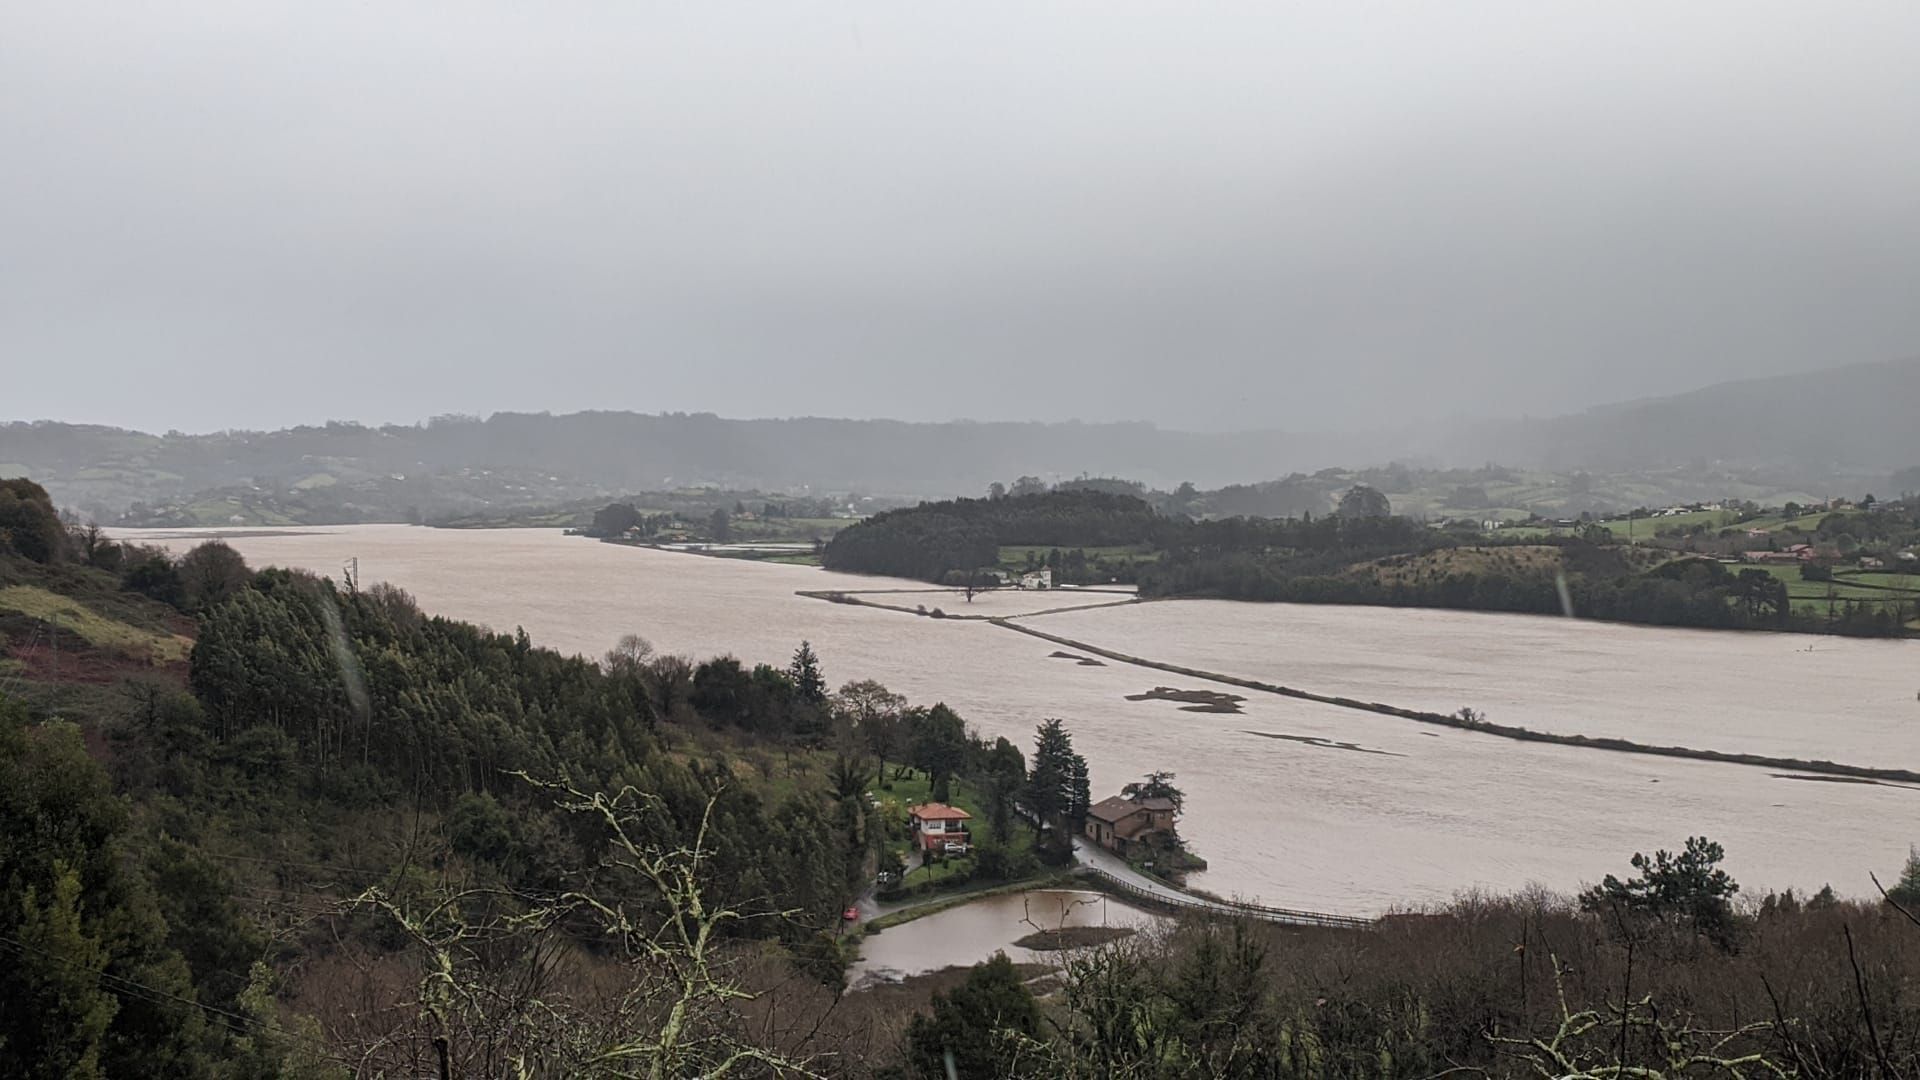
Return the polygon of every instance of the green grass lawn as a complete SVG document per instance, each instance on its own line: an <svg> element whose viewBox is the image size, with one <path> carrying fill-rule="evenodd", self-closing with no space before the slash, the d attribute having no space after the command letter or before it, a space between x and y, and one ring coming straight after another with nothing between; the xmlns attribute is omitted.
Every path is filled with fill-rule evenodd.
<svg viewBox="0 0 1920 1080"><path fill-rule="evenodd" d="M1858 585L1892 585L1893 574L1849 574L1842 572L1832 582L1834 598L1841 600L1920 600L1920 586L1909 594L1896 593L1876 588L1862 588ZM1743 564L1728 566L1729 572L1738 573L1745 570L1757 570L1767 573L1784 582L1793 601L1812 600L1824 601L1828 595L1828 582L1802 579L1798 564Z"/></svg>
<svg viewBox="0 0 1920 1080"><path fill-rule="evenodd" d="M735 543L759 540L782 540L801 541L818 537L824 540L831 537L853 522L849 519L764 518L753 520L734 520L730 525Z"/></svg>
<svg viewBox="0 0 1920 1080"><path fill-rule="evenodd" d="M1830 594L1825 582L1789 582L1787 591L1792 601L1811 600L1825 601L1830 595L1836 600L1847 600L1871 602L1909 602L1920 599L1920 595L1893 593L1882 590L1851 587L1835 582Z"/></svg>
<svg viewBox="0 0 1920 1080"><path fill-rule="evenodd" d="M1906 594L1850 585L1846 577L1837 577L1831 582L1806 580L1798 577L1797 568L1785 567L1786 573L1774 574L1786 583L1790 599L1795 601L1806 600L1825 601L1830 595L1837 600L1851 600L1885 602L1920 599L1920 594Z"/></svg>
<svg viewBox="0 0 1920 1080"><path fill-rule="evenodd" d="M1903 573L1884 571L1871 571L1867 572L1847 572L1839 575L1842 581L1864 585L1869 585L1920 593L1920 572Z"/></svg>
<svg viewBox="0 0 1920 1080"><path fill-rule="evenodd" d="M1790 525L1805 533L1813 533L1824 519L1832 514L1851 515L1860 511L1836 511L1821 510L1807 512L1795 517L1789 518L1779 514L1765 516L1742 523L1740 527L1744 529L1758 528L1780 533Z"/></svg>
<svg viewBox="0 0 1920 1080"><path fill-rule="evenodd" d="M1759 570L1788 583L1790 587L1801 582L1800 567L1796 564L1767 564L1743 562L1737 565L1728 565L1729 571L1736 574L1744 570Z"/></svg>
<svg viewBox="0 0 1920 1080"><path fill-rule="evenodd" d="M911 777L888 781L890 786L875 785L868 793L879 801L891 827L894 822L905 823L908 808L931 801L931 780L923 773L915 772ZM973 859L970 855L910 869L903 883L907 887L930 885L936 891L948 885L964 884L973 867ZM975 845L988 841L987 815L981 795L964 781L956 779L951 783L948 804L971 814L973 819L968 822ZM1032 850L1032 830L1016 818L1011 825L1008 848L1015 855ZM911 865L914 860L910 842L903 829L900 838L893 843L894 850ZM886 776L891 777L893 768L889 765Z"/></svg>

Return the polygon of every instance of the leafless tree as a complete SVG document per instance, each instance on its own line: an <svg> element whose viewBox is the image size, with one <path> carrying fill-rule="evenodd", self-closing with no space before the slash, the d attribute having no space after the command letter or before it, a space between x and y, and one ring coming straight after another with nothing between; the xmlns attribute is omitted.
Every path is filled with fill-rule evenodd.
<svg viewBox="0 0 1920 1080"><path fill-rule="evenodd" d="M754 1032L741 1008L755 997L736 977L736 960L723 945L731 928L748 920L789 917L791 913L757 913L709 903L702 890L707 818L688 846L663 850L642 842L644 816L654 808L653 797L629 787L612 794L581 791L565 784L545 784L562 810L597 820L609 831L610 853L601 864L575 875L581 886L541 898L495 889L376 887L361 891L346 907L385 915L406 936L418 967L415 985L393 1011L399 1021L355 1047L367 1074L409 1074L430 1062L442 1077L469 1076L636 1078L814 1076L811 1065L777 1051L764 1028ZM594 964L574 943L589 939L607 943L613 960Z"/></svg>

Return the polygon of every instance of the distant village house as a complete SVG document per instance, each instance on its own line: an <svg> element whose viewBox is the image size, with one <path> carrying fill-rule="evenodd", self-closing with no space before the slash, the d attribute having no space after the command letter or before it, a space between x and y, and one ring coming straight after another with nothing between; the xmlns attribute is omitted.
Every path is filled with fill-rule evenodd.
<svg viewBox="0 0 1920 1080"><path fill-rule="evenodd" d="M1763 550L1745 552L1742 557L1746 562L1761 563L1786 563L1807 562L1816 558L1816 550L1809 544L1797 544L1779 551Z"/></svg>

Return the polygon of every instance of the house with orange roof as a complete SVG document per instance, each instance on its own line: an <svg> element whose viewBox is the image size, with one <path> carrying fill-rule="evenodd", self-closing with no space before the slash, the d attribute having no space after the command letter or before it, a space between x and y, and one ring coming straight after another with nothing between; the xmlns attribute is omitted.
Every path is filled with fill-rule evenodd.
<svg viewBox="0 0 1920 1080"><path fill-rule="evenodd" d="M971 848L970 813L937 801L909 807L909 825L914 845L924 852L957 855L966 854Z"/></svg>

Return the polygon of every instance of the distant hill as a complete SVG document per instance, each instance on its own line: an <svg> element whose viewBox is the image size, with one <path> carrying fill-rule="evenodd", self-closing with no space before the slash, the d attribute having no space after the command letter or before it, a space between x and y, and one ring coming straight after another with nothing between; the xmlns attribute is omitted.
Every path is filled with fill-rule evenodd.
<svg viewBox="0 0 1920 1080"><path fill-rule="evenodd" d="M1326 506L1330 485L1274 478L1394 461L1479 466L1491 462L1554 473L1641 474L1668 496L1718 497L1737 488L1724 478L1742 470L1764 470L1750 490L1865 493L1920 459L1920 359L1726 383L1668 397L1613 404L1566 416L1340 435L1278 432L1196 433L1164 430L1147 423L909 422L818 418L728 419L709 414L598 412L441 418L411 427L334 423L276 431L157 435L98 426L43 422L0 424L0 476L37 476L61 504L108 521L130 510L148 519L274 523L427 520L702 485L773 493L842 492L914 498L982 494L988 483L1029 475L1055 481L1083 475L1116 476L1168 491L1187 480L1203 488L1249 485L1218 493L1208 513L1296 513Z"/></svg>
<svg viewBox="0 0 1920 1080"><path fill-rule="evenodd" d="M849 491L880 495L939 496L982 493L989 482L1030 474L1053 480L1088 473L1118 474L1168 488L1186 479L1205 485L1257 480L1366 453L1363 439L1327 439L1274 432L1207 434L1166 431L1145 423L931 423L830 419L735 420L710 415L591 412L563 415L499 413L487 418L438 419L422 425L373 427L344 423L279 431L154 435L105 427L42 422L0 424L0 475L33 475L63 504L111 518L133 506L193 498L215 506L262 492L297 493L305 520L399 520L704 484L734 489Z"/></svg>
<svg viewBox="0 0 1920 1080"><path fill-rule="evenodd" d="M1819 372L1723 383L1673 396L1614 404L1558 418L1494 422L1450 434L1439 449L1445 457L1467 461L1490 460L1555 470L1581 469L1615 471L1657 469L1694 462L1727 462L1782 470L1814 488L1878 483L1893 471L1920 463L1920 358L1903 361L1852 365Z"/></svg>

